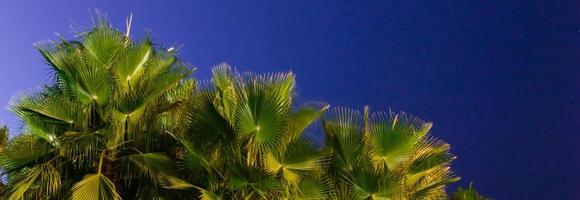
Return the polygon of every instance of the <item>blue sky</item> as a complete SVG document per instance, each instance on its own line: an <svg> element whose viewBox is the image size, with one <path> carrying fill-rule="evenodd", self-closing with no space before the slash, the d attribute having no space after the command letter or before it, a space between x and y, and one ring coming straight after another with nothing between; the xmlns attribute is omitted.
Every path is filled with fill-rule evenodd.
<svg viewBox="0 0 580 200"><path fill-rule="evenodd" d="M33 91L42 84L50 81L50 71L32 45L36 41L56 39L55 32L71 39L71 31L90 25L90 10L97 9L106 12L115 26L123 29L125 17L133 13L133 37L139 37L147 30L155 41L166 46L183 45L180 57L198 68L195 78L207 79L211 65L227 62L243 71L266 72L293 71L297 76L300 101L323 100L334 106L347 106L358 108L368 105L374 110L403 110L434 123L433 134L452 144L452 151L459 157L452 166L464 180L461 184L466 185L471 181L482 192L498 199L580 199L579 186L580 148L579 143L580 113L580 4L574 1L547 1L543 3L528 1L355 1L298 1L284 2L264 1L106 1L7 1L0 3L0 92L0 104L3 108L18 91ZM5 109L1 109L0 118L15 131L19 122Z"/></svg>

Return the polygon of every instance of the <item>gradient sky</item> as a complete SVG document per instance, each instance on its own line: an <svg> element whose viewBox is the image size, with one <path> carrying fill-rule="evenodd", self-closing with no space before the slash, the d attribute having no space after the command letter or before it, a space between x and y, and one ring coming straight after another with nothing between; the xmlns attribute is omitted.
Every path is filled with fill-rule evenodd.
<svg viewBox="0 0 580 200"><path fill-rule="evenodd" d="M71 27L78 30L90 24L89 10L97 8L107 13L114 25L124 30L123 19L133 12L133 36L138 37L147 29L156 42L169 46L182 44L181 58L198 67L197 78L207 79L211 66L225 61L243 71L272 72L292 70L297 76L300 101L323 100L333 105L360 108L367 104L373 109L404 110L434 123L433 134L452 144L452 151L459 157L452 166L463 179L458 185L467 185L472 181L481 192L497 199L580 199L580 145L578 132L580 124L580 5L574 1L545 1L541 4L530 1L413 1L371 1L352 3L308 0L282 3L250 1L155 1L101 1L91 3L83 1L3 1L0 6L0 103L4 108L18 91L33 91L50 80L48 67L33 47L33 42L56 38L55 32L71 39ZM5 109L1 109L0 118L15 131L19 122Z"/></svg>

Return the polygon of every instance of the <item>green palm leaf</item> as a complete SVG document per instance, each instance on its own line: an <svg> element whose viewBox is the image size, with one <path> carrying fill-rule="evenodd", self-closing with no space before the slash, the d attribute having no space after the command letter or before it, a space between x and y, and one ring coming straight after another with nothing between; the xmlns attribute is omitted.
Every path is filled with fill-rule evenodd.
<svg viewBox="0 0 580 200"><path fill-rule="evenodd" d="M242 139L247 141L249 154L248 163L257 163L258 161L256 156L279 145L285 129L287 125L287 117L289 112L293 94L294 80L294 76L290 73L275 74L260 76L248 76L245 81L244 100L238 108L236 124Z"/></svg>
<svg viewBox="0 0 580 200"><path fill-rule="evenodd" d="M83 56L90 65L97 67L101 67L108 68L112 67L113 58L114 59L118 56L118 52L125 48L129 41L123 34L117 31L111 27L107 20L100 16L97 20L97 24L94 29L89 32L82 35L83 45L85 52Z"/></svg>
<svg viewBox="0 0 580 200"><path fill-rule="evenodd" d="M302 200L313 200L328 199L332 199L333 195L333 191L334 187L330 181L325 178L322 177L318 178L308 178L303 180L298 186L295 191L291 194L289 199Z"/></svg>
<svg viewBox="0 0 580 200"><path fill-rule="evenodd" d="M300 106L298 110L290 114L288 122L288 136L291 138L299 137L303 135L304 130L312 124L316 120L326 112L330 106L328 104L320 102L315 103L310 103Z"/></svg>
<svg viewBox="0 0 580 200"><path fill-rule="evenodd" d="M340 169L352 170L354 166L366 160L362 145L363 141L362 135L361 133L363 129L362 117L360 112L351 109L343 108L336 108L330 110L322 119L324 132L326 136L326 144L333 152L334 159L333 160L334 164Z"/></svg>
<svg viewBox="0 0 580 200"><path fill-rule="evenodd" d="M235 114L237 105L239 101L238 89L239 89L237 73L232 71L231 67L226 64L222 64L217 66L212 69L212 83L216 90L214 105L219 113L229 122L233 125L235 121Z"/></svg>
<svg viewBox="0 0 580 200"><path fill-rule="evenodd" d="M410 119L406 116L402 117L392 113L388 114L384 113L376 113L371 116L369 133L366 139L371 154L371 158L375 166L379 168L385 166L391 169L393 169L397 167L409 157L413 150L420 142L431 127L431 123L422 123L417 131L412 123L414 119Z"/></svg>
<svg viewBox="0 0 580 200"><path fill-rule="evenodd" d="M49 163L44 163L35 166L25 171L26 173L21 174L13 179L14 183L12 183L6 190L10 192L2 195L9 200L17 200L24 199L27 195L31 195L33 193L45 195L57 195L60 190L62 185L61 181L61 177L60 173L56 167Z"/></svg>
<svg viewBox="0 0 580 200"><path fill-rule="evenodd" d="M4 171L4 173L10 172L14 170L18 170L28 166L32 166L36 164L40 161L46 159L53 151L52 145L51 145L44 140L39 138L32 135L22 135L17 137L8 144L5 148L0 151L0 166Z"/></svg>
<svg viewBox="0 0 580 200"><path fill-rule="evenodd" d="M80 110L79 106L63 95L58 93L52 93L47 90L47 93L42 95L28 96L22 97L16 104L12 105L11 110L30 125L36 125L42 127L57 124L73 124L77 118L76 113Z"/></svg>
<svg viewBox="0 0 580 200"><path fill-rule="evenodd" d="M117 60L116 67L112 70L115 72L115 76L118 85L122 88L126 88L130 85L132 86L139 80L143 73L145 64L149 59L152 53L151 41L146 40L144 42L130 46L124 53L120 55L119 59Z"/></svg>
<svg viewBox="0 0 580 200"><path fill-rule="evenodd" d="M314 175L318 173L326 163L327 159L325 152L317 151L312 144L301 139L296 139L288 144L287 147L279 151L277 150L273 150L267 153L264 159L264 168L270 173L274 175L280 175L288 184L297 185L306 175Z"/></svg>
<svg viewBox="0 0 580 200"><path fill-rule="evenodd" d="M72 190L71 199L76 200L120 200L121 198L117 192L114 183L108 178L102 174L90 174L86 175L83 179L75 184L74 185L71 190Z"/></svg>

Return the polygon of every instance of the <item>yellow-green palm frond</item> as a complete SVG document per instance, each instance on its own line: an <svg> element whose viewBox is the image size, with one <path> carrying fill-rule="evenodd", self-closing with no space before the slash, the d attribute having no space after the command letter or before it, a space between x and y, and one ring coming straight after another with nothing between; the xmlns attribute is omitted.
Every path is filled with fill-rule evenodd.
<svg viewBox="0 0 580 200"><path fill-rule="evenodd" d="M239 76L237 72L233 70L229 65L225 64L220 64L212 69L212 84L216 91L215 98L213 102L217 110L222 116L225 119L233 126L235 122L235 117L236 109L241 100L239 93L240 88Z"/></svg>
<svg viewBox="0 0 580 200"><path fill-rule="evenodd" d="M342 172L341 177L346 184L356 199L402 199L407 194L403 186L403 179L400 174L391 171L377 170L367 165L363 166L359 166L355 169L349 172Z"/></svg>
<svg viewBox="0 0 580 200"><path fill-rule="evenodd" d="M363 138L361 133L363 129L363 125L362 116L360 112L351 109L338 107L340 108L332 108L322 119L322 124L324 132L326 136L326 144L333 152L333 164L336 168L336 170L352 170L357 165L367 160L364 153Z"/></svg>
<svg viewBox="0 0 580 200"><path fill-rule="evenodd" d="M85 51L83 51L83 56L89 64L98 67L111 68L115 59L118 58L118 52L126 48L130 43L130 39L112 27L104 17L99 17L97 24L92 30L81 35L82 44Z"/></svg>
<svg viewBox="0 0 580 200"><path fill-rule="evenodd" d="M329 199L333 199L334 196L333 191L335 189L333 184L328 178L324 177L310 177L303 180L295 189L291 189L291 193L288 199L297 200L316 200Z"/></svg>
<svg viewBox="0 0 580 200"><path fill-rule="evenodd" d="M327 111L330 106L323 102L311 102L298 107L298 109L290 114L288 121L288 130L286 135L287 140L292 140L296 138L301 137L304 132L312 123L318 119Z"/></svg>
<svg viewBox="0 0 580 200"><path fill-rule="evenodd" d="M119 54L118 58L114 64L116 64L112 70L118 87L127 90L130 86L135 88L135 85L139 80L143 74L144 70L144 65L149 59L152 53L152 49L151 42L147 40L143 41L143 42L135 44L131 44L126 50Z"/></svg>
<svg viewBox="0 0 580 200"><path fill-rule="evenodd" d="M74 184L71 190L71 199L74 200L120 200L121 196L117 193L115 184L108 178L102 174L89 174L85 176L82 180Z"/></svg>
<svg viewBox="0 0 580 200"><path fill-rule="evenodd" d="M32 135L25 134L17 137L8 143L5 148L0 151L0 168L2 168L4 173L9 173L13 171L18 170L41 163L52 158L51 155L54 151L53 146L45 140L36 136Z"/></svg>
<svg viewBox="0 0 580 200"><path fill-rule="evenodd" d="M326 165L329 160L327 152L318 150L309 142L299 138L298 138L288 143L287 147L269 151L264 158L264 167L270 174L279 176L287 183L295 186L299 184L301 180L310 175L311 176L321 173L322 168Z"/></svg>
<svg viewBox="0 0 580 200"><path fill-rule="evenodd" d="M11 104L11 110L25 122L27 126L37 128L46 133L62 133L76 124L78 125L83 124L78 111L82 110L80 106L64 94L50 90L44 90L40 94L25 96L21 97L18 102Z"/></svg>
<svg viewBox="0 0 580 200"><path fill-rule="evenodd" d="M53 165L53 164L46 162L48 163L42 163L26 169L13 177L12 178L10 183L6 190L9 192L2 194L3 198L11 200L17 200L24 199L34 194L34 196L56 196L60 192L62 184L61 175L58 169Z"/></svg>
<svg viewBox="0 0 580 200"><path fill-rule="evenodd" d="M387 167L392 170L393 170L408 159L411 155L415 147L417 147L428 131L431 127L431 123L425 123L414 118L404 115L405 114L384 113L378 112L380 113L373 113L369 120L369 130L368 135L365 135L365 141L372 160L376 168Z"/></svg>
<svg viewBox="0 0 580 200"><path fill-rule="evenodd" d="M249 75L245 77L244 96L244 100L238 107L236 117L236 125L241 140L245 142L247 146L248 156L248 163L255 164L259 163L258 156L267 150L275 148L279 145L287 126L289 113L293 95L294 81L294 76L290 73L278 73L280 74L257 75Z"/></svg>

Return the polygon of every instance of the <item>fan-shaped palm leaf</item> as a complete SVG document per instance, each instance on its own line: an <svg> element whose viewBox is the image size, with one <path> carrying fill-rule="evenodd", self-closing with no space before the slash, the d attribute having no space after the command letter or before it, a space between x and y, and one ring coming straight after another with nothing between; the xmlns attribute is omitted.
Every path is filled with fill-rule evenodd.
<svg viewBox="0 0 580 200"><path fill-rule="evenodd" d="M395 169L400 164L406 160L413 150L420 142L431 127L431 123L423 123L419 130L415 130L414 124L409 124L407 119L399 118L399 115L382 113L375 113L371 118L370 128L369 133L366 138L373 163L374 163L375 167L381 167L385 166L391 169Z"/></svg>
<svg viewBox="0 0 580 200"><path fill-rule="evenodd" d="M332 160L339 170L345 169L352 170L354 165L364 161L364 149L362 145L363 141L362 135L363 125L360 112L351 109L343 108L336 108L328 112L328 115L322 118L324 132L326 136L326 144L333 152L333 156L337 158Z"/></svg>
<svg viewBox="0 0 580 200"><path fill-rule="evenodd" d="M76 200L120 200L121 198L117 192L114 183L108 178L102 174L88 174L80 181L75 184L72 189L71 199Z"/></svg>
<svg viewBox="0 0 580 200"><path fill-rule="evenodd" d="M289 112L293 94L294 78L291 73L285 74L281 73L277 74L258 76L250 76L246 77L245 88L244 92L245 98L238 108L236 124L242 139L247 141L248 157L248 163L257 164L259 155L269 149L275 148L280 142L287 124L287 117Z"/></svg>
<svg viewBox="0 0 580 200"><path fill-rule="evenodd" d="M302 179L309 174L312 175L320 172L327 159L326 160L327 155L323 152L317 151L312 144L301 139L296 139L288 143L287 147L280 150L274 150L267 153L264 159L264 168L270 173L274 175L280 175L287 183L295 185L299 184Z"/></svg>

